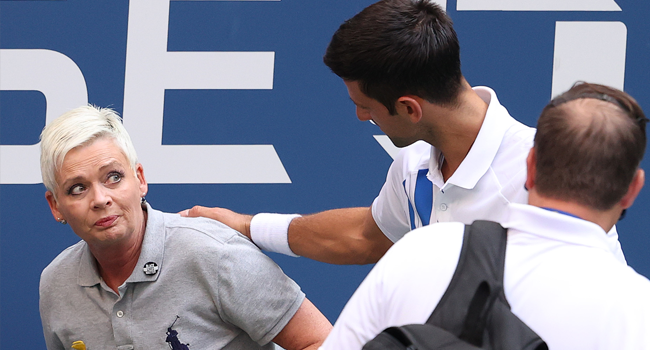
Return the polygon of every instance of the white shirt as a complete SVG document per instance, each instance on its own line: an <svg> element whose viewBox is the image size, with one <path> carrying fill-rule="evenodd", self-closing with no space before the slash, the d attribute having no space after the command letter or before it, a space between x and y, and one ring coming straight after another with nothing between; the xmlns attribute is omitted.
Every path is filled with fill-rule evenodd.
<svg viewBox="0 0 650 350"><path fill-rule="evenodd" d="M528 203L528 194L524 187L526 176L526 159L534 141L535 129L522 124L510 116L506 108L501 105L494 91L486 86L472 88L488 105L485 118L475 141L467 155L453 175L445 182L441 173L442 159L440 151L424 141L419 141L401 150L389 169L386 182L372 205L373 218L381 230L392 242L396 242L413 229L439 222L458 222L469 224L476 220L504 221L509 203ZM610 245L616 249L616 257L625 263L617 232L614 227L607 235Z"/></svg>
<svg viewBox="0 0 650 350"><path fill-rule="evenodd" d="M486 87L475 87L474 90L488 105L487 113L476 139L468 154L453 175L445 182L441 173L442 157L440 151L423 140L401 150L389 170L386 181L379 195L373 202L372 211L376 223L388 238L395 242L411 230L431 223L456 221L469 224L478 219L486 219L501 222L507 205L512 202L519 203L527 203L527 193L524 188L526 173L526 158L533 144L535 129L516 121L499 102L494 91Z"/></svg>
<svg viewBox="0 0 650 350"><path fill-rule="evenodd" d="M510 204L504 226L509 228L505 266L504 291L514 313L547 342L550 349L650 349L650 281L619 261L605 232L593 223L528 205ZM445 291L454 273L461 249L464 227L462 223L442 223L420 228L410 233L392 247L369 274L347 304L321 349L359 349L386 327L426 322Z"/></svg>

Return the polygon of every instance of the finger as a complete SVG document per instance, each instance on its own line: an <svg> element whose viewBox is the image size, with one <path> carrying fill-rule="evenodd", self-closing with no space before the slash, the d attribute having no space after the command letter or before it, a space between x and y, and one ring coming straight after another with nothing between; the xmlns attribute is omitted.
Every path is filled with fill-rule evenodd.
<svg viewBox="0 0 650 350"><path fill-rule="evenodd" d="M205 207L201 206L195 206L193 207L187 211L187 216L190 217L197 217L206 216Z"/></svg>
<svg viewBox="0 0 650 350"><path fill-rule="evenodd" d="M181 217L188 217L189 215L189 209L187 209L185 210L178 212L178 215L179 213Z"/></svg>

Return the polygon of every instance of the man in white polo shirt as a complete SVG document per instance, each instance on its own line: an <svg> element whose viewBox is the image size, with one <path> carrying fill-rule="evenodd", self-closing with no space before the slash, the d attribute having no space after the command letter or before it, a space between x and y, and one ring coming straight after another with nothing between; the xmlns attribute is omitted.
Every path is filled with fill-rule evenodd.
<svg viewBox="0 0 650 350"><path fill-rule="evenodd" d="M437 222L459 221L468 224L478 219L501 220L508 203L525 203L525 159L532 144L535 130L513 119L499 102L494 91L486 87L471 88L461 73L459 43L451 20L439 6L429 0L383 0L372 5L341 25L334 35L323 60L332 71L343 79L360 120L375 122L397 147L404 147L390 168L386 182L371 207L337 209L306 216L273 214L243 215L221 208L194 207L181 215L209 217L220 221L250 237L262 249L292 255L299 255L325 262L340 264L363 264L376 262L391 245L412 229ZM624 261L615 230L610 234L611 244L618 247L620 259Z"/></svg>
<svg viewBox="0 0 650 350"><path fill-rule="evenodd" d="M623 92L604 86L586 83L578 85L551 101L540 116L534 146L527 159L528 172L526 183L530 193L529 204L509 204L501 225L508 229L504 276L504 292L513 312L547 343L549 349L559 350L566 349L650 349L650 281L618 260L615 249L606 236L626 208L630 207L644 184L644 171L638 168L646 147L645 127L647 120L635 100ZM414 230L392 247L367 276L345 307L321 349L351 350L360 348L384 329L393 326L425 323L445 292L458 263L465 226L461 223L438 223Z"/></svg>

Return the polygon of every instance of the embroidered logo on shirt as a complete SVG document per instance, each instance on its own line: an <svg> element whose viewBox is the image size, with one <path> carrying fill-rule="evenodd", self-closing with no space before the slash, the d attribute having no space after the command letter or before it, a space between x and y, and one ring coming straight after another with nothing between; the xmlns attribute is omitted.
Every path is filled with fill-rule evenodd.
<svg viewBox="0 0 650 350"><path fill-rule="evenodd" d="M171 350L189 350L189 344L184 344L179 341L178 336L179 332L173 329L172 328L176 322L180 317L177 314L176 318L172 324L171 324L166 333L167 334L166 341L168 343Z"/></svg>

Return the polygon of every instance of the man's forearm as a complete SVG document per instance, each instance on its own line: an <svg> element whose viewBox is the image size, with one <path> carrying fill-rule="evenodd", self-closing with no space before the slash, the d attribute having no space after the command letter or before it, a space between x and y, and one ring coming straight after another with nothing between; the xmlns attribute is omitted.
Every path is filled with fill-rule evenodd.
<svg viewBox="0 0 650 350"><path fill-rule="evenodd" d="M336 264L367 264L377 262L393 243L383 234L374 221L369 207L351 208L330 210L294 219L289 226L288 239L289 245L293 253L319 261Z"/></svg>

